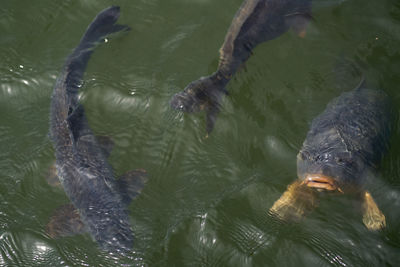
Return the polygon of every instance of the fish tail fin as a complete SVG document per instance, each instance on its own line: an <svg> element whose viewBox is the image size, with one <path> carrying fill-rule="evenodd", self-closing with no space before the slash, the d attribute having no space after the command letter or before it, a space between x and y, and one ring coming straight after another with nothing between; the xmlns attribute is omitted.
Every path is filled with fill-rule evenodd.
<svg viewBox="0 0 400 267"><path fill-rule="evenodd" d="M117 6L111 6L98 14L88 27L78 45L68 57L61 73L56 82L53 92L51 104L51 135L54 139L53 131L59 131L63 121L67 120L70 126L72 125L74 137L82 130L87 123L84 114L84 108L79 104L78 91L81 86L82 78L91 55L96 45L102 41L102 39L108 35L125 30L129 30L128 26L115 24L120 14L120 8Z"/></svg>
<svg viewBox="0 0 400 267"><path fill-rule="evenodd" d="M225 88L230 78L225 77L218 71L208 77L202 77L199 79L190 83L184 90L174 95L170 103L174 109L180 110L191 113L194 112L198 112L204 110L206 111L206 129L208 135L213 130L217 116L220 110L220 104L222 96L229 94Z"/></svg>
<svg viewBox="0 0 400 267"><path fill-rule="evenodd" d="M117 6L112 6L99 13L88 27L79 44L68 58L66 66L68 75L66 80L69 91L75 91L79 88L84 71L95 46L102 41L108 35L122 31L130 30L129 26L123 25L115 24L119 17L120 13L120 8Z"/></svg>

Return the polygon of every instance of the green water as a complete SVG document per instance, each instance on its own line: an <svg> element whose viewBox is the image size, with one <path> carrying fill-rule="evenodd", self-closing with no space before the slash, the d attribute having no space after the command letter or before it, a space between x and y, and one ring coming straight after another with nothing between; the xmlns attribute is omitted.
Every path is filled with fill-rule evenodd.
<svg viewBox="0 0 400 267"><path fill-rule="evenodd" d="M0 266L110 266L114 265L159 266L398 266L400 259L400 152L399 131L395 131L391 147L369 189L387 218L387 229L379 232L369 232L362 224L360 212L351 198L328 197L321 200L320 207L299 223L283 223L270 216L267 211L296 177L296 155L305 137L312 119L320 113L331 99L355 86L360 78L345 62L355 62L365 74L369 86L383 89L390 95L397 110L400 106L400 3L394 0L344 0L314 1L313 16L306 38L300 38L290 31L275 40L258 46L244 69L227 85L231 95L226 97L214 131L209 138L205 139L205 119L203 113L190 115L174 111L168 106L171 96L193 80L213 72L218 65L218 52L231 21L242 0L130 0L120 1L2 0L0 9ZM130 256L121 258L100 251L88 234L53 240L46 235L45 227L54 210L68 201L62 189L48 185L44 177L55 156L48 135L50 97L53 85L66 57L76 45L87 26L99 11L112 4L121 6L122 14L119 21L132 27L128 34L118 36L95 50L85 75L82 96L91 128L96 134L111 136L116 144L109 160L118 176L131 169L145 168L151 178L142 193L129 207L136 243Z"/></svg>

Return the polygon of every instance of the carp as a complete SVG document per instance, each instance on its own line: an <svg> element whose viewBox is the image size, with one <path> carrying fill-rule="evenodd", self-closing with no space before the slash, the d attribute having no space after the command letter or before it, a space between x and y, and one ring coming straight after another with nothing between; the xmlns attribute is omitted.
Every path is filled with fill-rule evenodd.
<svg viewBox="0 0 400 267"><path fill-rule="evenodd" d="M225 41L219 51L220 55L220 59L217 71L209 76L201 78L190 83L183 91L178 93L173 96L170 102L171 106L175 109L190 113L206 110L206 124L207 135L211 132L214 126L217 115L220 109L221 96L227 94L225 87L239 68L251 56L253 49L259 44L277 38L291 28L301 37L305 37L305 30L308 23L311 18L311 0L245 0L234 17L225 37Z"/></svg>
<svg viewBox="0 0 400 267"><path fill-rule="evenodd" d="M358 196L362 200L363 223L369 230L377 230L385 227L386 223L385 217L378 207L371 195L365 188L367 178L373 176L384 154L388 148L392 126L393 112L388 96L383 91L365 88L364 82L351 91L343 93L328 104L326 110L312 121L311 127L297 156L297 180L289 186L286 192L271 207L270 212L283 219L299 218L318 205L318 191L333 192L340 194L352 194Z"/></svg>
<svg viewBox="0 0 400 267"><path fill-rule="evenodd" d="M68 57L64 66L56 81L51 100L50 115L50 135L55 151L56 161L55 165L56 175L65 192L72 204L67 204L56 210L49 223L46 230L51 237L56 237L86 232L96 241L103 250L114 252L123 252L132 249L134 239L127 207L129 203L140 191L144 184L146 175L145 171L132 171L117 180L107 160L112 144L103 138L96 137L89 126L83 106L79 101L79 90L82 86L82 78L88 62L96 45L104 41L104 38L111 34L129 30L129 26L115 24L120 14L120 8L116 6L111 6L98 14L85 32L79 44Z"/></svg>

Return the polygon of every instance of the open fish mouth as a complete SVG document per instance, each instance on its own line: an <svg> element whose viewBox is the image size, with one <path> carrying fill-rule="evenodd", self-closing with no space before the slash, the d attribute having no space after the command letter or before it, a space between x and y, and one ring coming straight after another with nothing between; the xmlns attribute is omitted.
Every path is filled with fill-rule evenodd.
<svg viewBox="0 0 400 267"><path fill-rule="evenodd" d="M311 174L313 175L308 174L303 182L307 187L310 187L318 190L319 191L325 190L328 191L337 191L343 193L343 191L338 186L336 182L333 178L326 176L318 174Z"/></svg>

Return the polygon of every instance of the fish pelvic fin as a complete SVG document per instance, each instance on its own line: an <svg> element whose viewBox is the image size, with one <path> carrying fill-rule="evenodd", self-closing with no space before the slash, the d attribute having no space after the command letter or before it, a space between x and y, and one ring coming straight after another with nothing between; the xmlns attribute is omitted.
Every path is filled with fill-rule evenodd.
<svg viewBox="0 0 400 267"><path fill-rule="evenodd" d="M386 227L386 220L384 215L380 210L371 195L368 191L365 191L364 195L363 196L363 222L364 224L369 230L374 231L379 230Z"/></svg>
<svg viewBox="0 0 400 267"><path fill-rule="evenodd" d="M141 192L148 180L148 176L146 170L142 169L135 169L137 170L133 170L129 171L121 176L117 181L119 192L121 196L123 202L127 205L129 205L133 199L137 197Z"/></svg>
<svg viewBox="0 0 400 267"><path fill-rule="evenodd" d="M274 215L283 220L292 220L296 221L300 220L303 216L314 208L318 205L316 195L314 191L306 186L304 184L302 181L296 181L289 185L287 189L283 194L273 205L269 210L270 214Z"/></svg>
<svg viewBox="0 0 400 267"><path fill-rule="evenodd" d="M80 217L78 210L71 204L67 204L62 206L55 210L55 211L49 222L46 226L46 232L50 237L54 238L58 238L77 234L81 234L87 231L85 226Z"/></svg>

